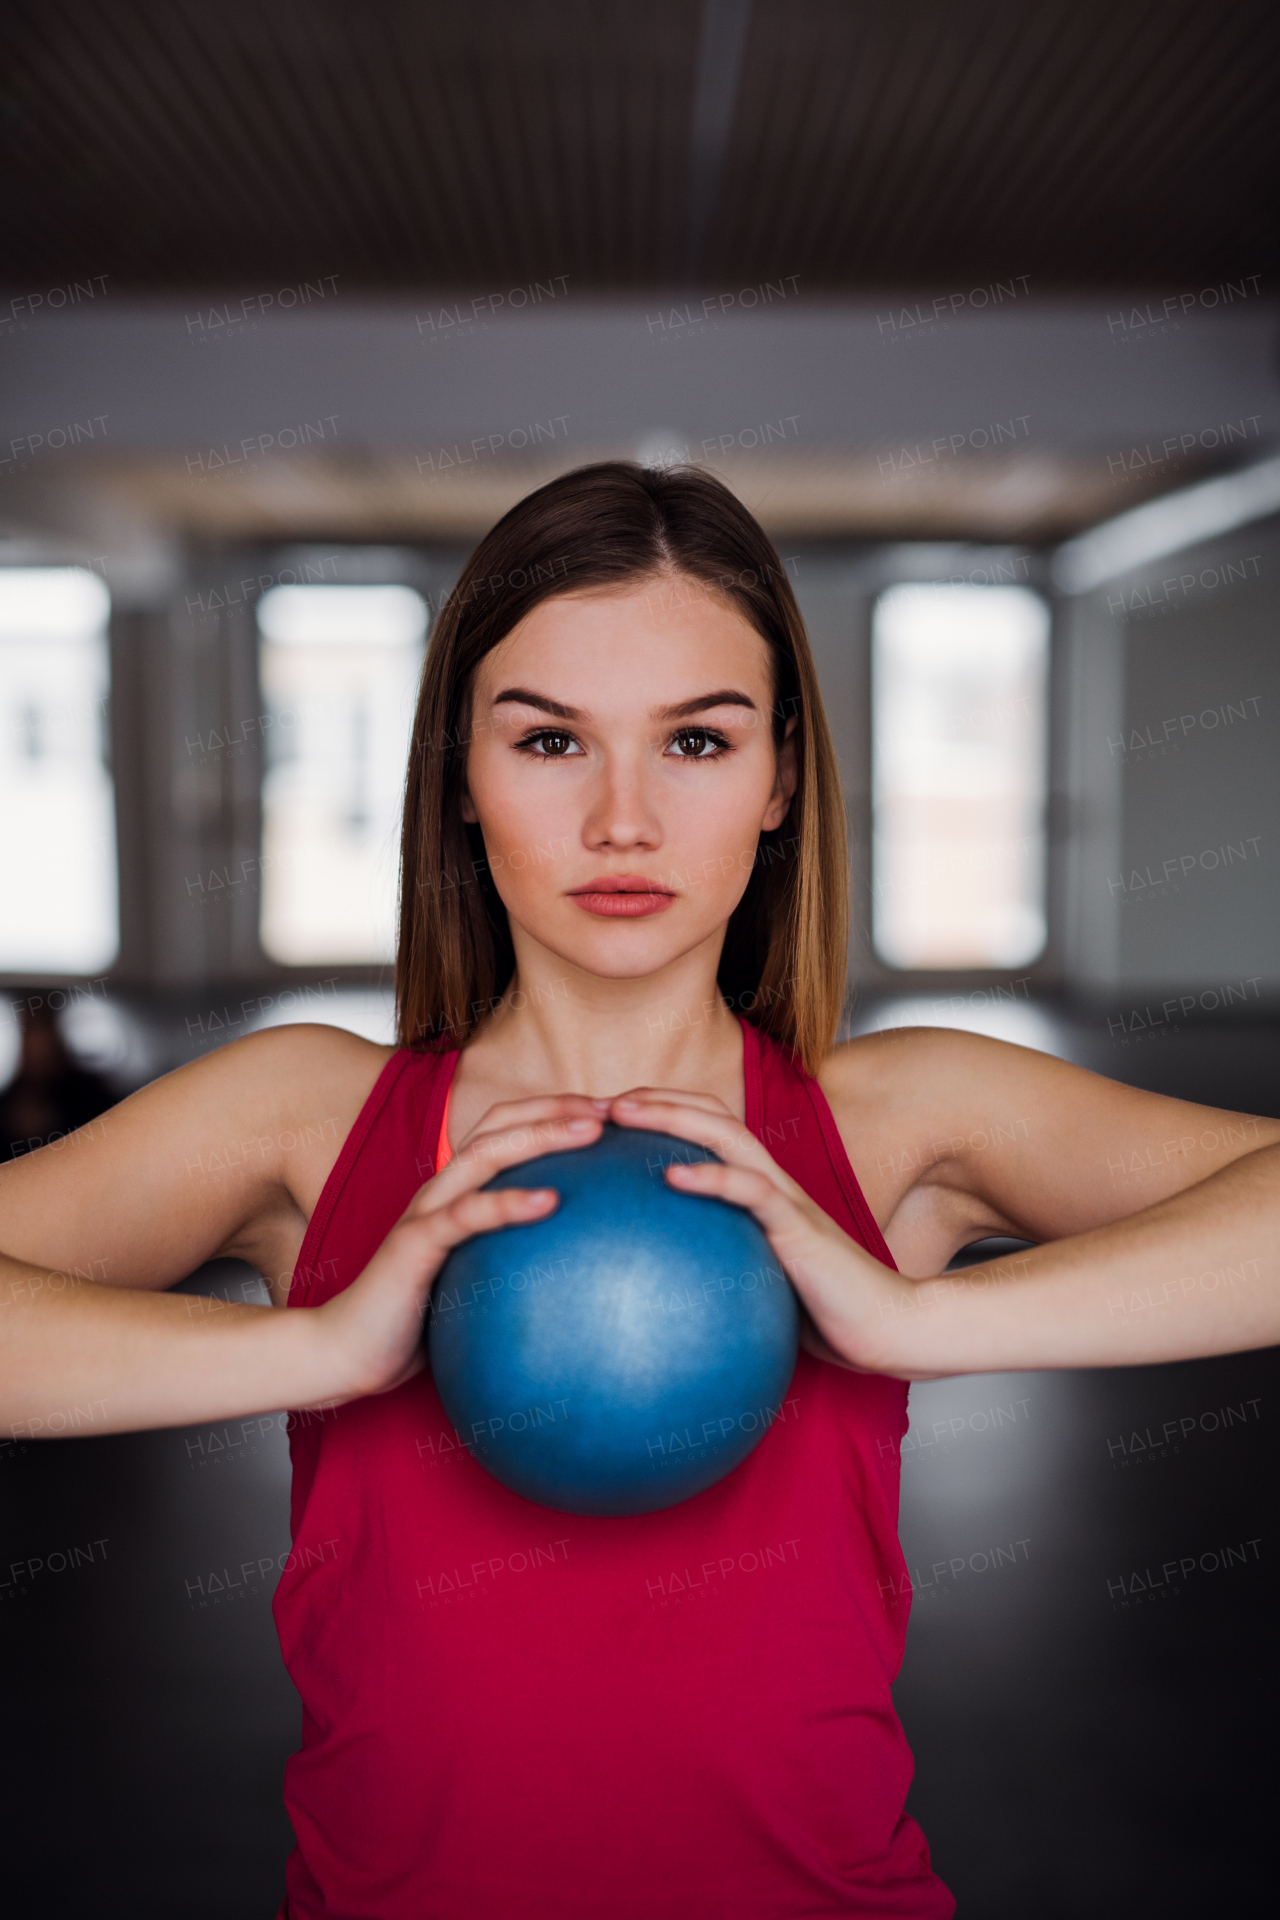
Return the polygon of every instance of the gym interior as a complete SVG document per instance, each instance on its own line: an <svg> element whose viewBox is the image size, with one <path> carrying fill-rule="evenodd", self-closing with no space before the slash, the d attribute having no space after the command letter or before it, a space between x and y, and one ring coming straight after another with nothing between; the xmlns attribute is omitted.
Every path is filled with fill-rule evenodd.
<svg viewBox="0 0 1280 1920"><path fill-rule="evenodd" d="M567 0L171 5L60 0L9 15L0 314L0 1155L11 1158L71 1132L150 1079L266 1024L313 1019L392 1039L396 832L414 685L432 625L481 533L541 481L596 459L703 465L735 490L772 537L806 619L841 764L853 883L845 1034L954 1025L1053 1053L1121 1081L1248 1114L1280 1116L1280 412L1274 15L1253 0L1199 7L666 0L592 8ZM1247 1911L1269 1880L1276 1356L1255 1352L1170 1366L940 1380L912 1387L901 1516L914 1610L895 1698L917 1761L910 1803L965 1917L1012 1920ZM2 1435L10 1871L26 1911L157 1916L180 1884L191 1920L270 1920L291 1838L278 1787L300 1725L269 1607L290 1538L285 1413L226 1426L95 1437L91 1419L57 1445ZM182 1281L185 1291L264 1301L260 1276L222 1260ZM975 1112L975 1128L1017 1128L1018 1114Z"/></svg>

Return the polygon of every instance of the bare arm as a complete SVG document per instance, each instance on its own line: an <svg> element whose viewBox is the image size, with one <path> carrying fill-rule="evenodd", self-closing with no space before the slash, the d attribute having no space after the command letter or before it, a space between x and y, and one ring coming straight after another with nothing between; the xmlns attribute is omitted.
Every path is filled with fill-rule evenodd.
<svg viewBox="0 0 1280 1920"><path fill-rule="evenodd" d="M882 1171L879 1214L896 1257L904 1244L918 1259L913 1275L894 1275L849 1238L712 1097L640 1089L637 1107L612 1109L619 1123L657 1127L711 1147L725 1163L669 1169L672 1184L732 1200L755 1213L808 1310L817 1334L807 1342L822 1358L911 1379L992 1370L1137 1364L1255 1348L1280 1340L1280 1124L1141 1094L1020 1049L978 1042L997 1051L978 1062L967 1048L933 1054L935 1071L923 1120L911 1117L909 1101L881 1110L881 1138L892 1143ZM941 1271L952 1252L985 1230L1048 1242L1008 1260L950 1275ZM1023 1128L1005 1125L1003 1142L971 1123L977 1102L994 1098Z"/></svg>
<svg viewBox="0 0 1280 1920"><path fill-rule="evenodd" d="M286 1407L336 1407L351 1399L393 1389L422 1369L421 1331L431 1285L450 1249L471 1235L552 1211L555 1197L540 1190L474 1191L496 1171L529 1155L525 1135L517 1149L501 1140L487 1161L458 1165L458 1157L418 1195L352 1286L317 1309L288 1311L85 1283L61 1294L34 1285L48 1276L10 1260L0 1261L0 1284L10 1288L0 1358L0 1429L10 1438L54 1438L86 1432L130 1431L242 1417ZM565 1121L550 1126L554 1145L570 1145Z"/></svg>
<svg viewBox="0 0 1280 1920"><path fill-rule="evenodd" d="M243 1039L164 1076L68 1137L0 1167L0 1250L18 1261L68 1276L68 1283L151 1290L167 1289L208 1259L221 1255L247 1259L273 1286L294 1264L311 1213L335 1158L390 1051L333 1028L297 1025Z"/></svg>
<svg viewBox="0 0 1280 1920"><path fill-rule="evenodd" d="M1135 1364L1266 1346L1280 1337L1280 1121L1180 1101L1120 1084L1034 1051L966 1034L914 1029L837 1050L826 1074L838 1120L869 1159L866 1100L878 1097L890 1118L868 1179L892 1251L912 1280L878 1305L887 1371L929 1373L1026 1367ZM953 1252L979 1233L1007 1233L1044 1243L1021 1255L949 1276L942 1271Z"/></svg>
<svg viewBox="0 0 1280 1920"><path fill-rule="evenodd" d="M334 1406L353 1396L351 1379L322 1333L319 1315L132 1290L85 1281L66 1291L51 1291L47 1272L6 1258L0 1262L4 1330L0 1346L0 1431L7 1439L49 1438L182 1425L272 1411L281 1406Z"/></svg>
<svg viewBox="0 0 1280 1920"><path fill-rule="evenodd" d="M245 1256L278 1281L301 1241L309 1192L323 1177L324 1140L331 1163L361 1086L373 1083L378 1061L363 1059L336 1030L299 1028L247 1039L165 1076L60 1142L0 1167L0 1432L15 1438L126 1430L269 1410L300 1394L299 1405L342 1397L346 1383L318 1342L315 1318L162 1293L205 1260L224 1253ZM308 1119L319 1150L300 1157L281 1144L306 1137Z"/></svg>
<svg viewBox="0 0 1280 1920"><path fill-rule="evenodd" d="M522 1115L544 1125L509 1135L489 1115L442 1174L422 1188L362 1274L340 1296L309 1312L224 1304L162 1291L214 1254L238 1254L272 1276L291 1267L323 1180L387 1053L334 1030L300 1028L247 1040L166 1077L63 1142L0 1170L0 1433L37 1437L182 1425L298 1406L331 1405L396 1386L421 1369L421 1322L433 1279L451 1247L474 1233L551 1210L556 1202L513 1189L487 1195L477 1190L493 1173L555 1143L577 1144L570 1122L585 1122L589 1139L599 1129L588 1102L576 1095L519 1104Z"/></svg>
<svg viewBox="0 0 1280 1920"><path fill-rule="evenodd" d="M827 1295L825 1337L841 1355L868 1354L856 1363L909 1379L954 1373L1155 1363L1258 1348L1280 1342L1280 1146L1273 1144L1241 1157L1208 1179L1121 1220L976 1268L879 1287L873 1315L854 1307L848 1287Z"/></svg>
<svg viewBox="0 0 1280 1920"><path fill-rule="evenodd" d="M1206 1107L1133 1088L1032 1050L964 1033L912 1028L849 1043L832 1053L819 1076L858 1178L901 1271L922 1277L940 1274L959 1247L996 1233L1038 1242L1056 1241L1118 1222L1207 1179L1242 1157L1280 1139L1280 1121Z"/></svg>

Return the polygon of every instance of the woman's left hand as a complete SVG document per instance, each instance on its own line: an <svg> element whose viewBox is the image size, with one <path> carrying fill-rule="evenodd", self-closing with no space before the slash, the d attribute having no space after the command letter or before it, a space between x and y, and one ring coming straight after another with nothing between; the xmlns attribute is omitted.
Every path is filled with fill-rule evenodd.
<svg viewBox="0 0 1280 1920"><path fill-rule="evenodd" d="M778 1166L761 1142L714 1096L676 1090L641 1087L614 1098L608 1117L620 1125L667 1133L708 1148L722 1163L671 1164L664 1175L677 1190L721 1199L748 1210L758 1222L802 1303L802 1345L820 1357L864 1371L897 1371L884 1363L889 1317L901 1311L905 1283L855 1242Z"/></svg>

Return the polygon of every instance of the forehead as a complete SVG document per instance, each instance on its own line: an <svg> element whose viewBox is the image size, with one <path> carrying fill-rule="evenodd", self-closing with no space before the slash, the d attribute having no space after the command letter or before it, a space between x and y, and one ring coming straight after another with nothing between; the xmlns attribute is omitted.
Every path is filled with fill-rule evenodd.
<svg viewBox="0 0 1280 1920"><path fill-rule="evenodd" d="M719 685L730 675L748 691L768 690L771 680L770 651L764 639L732 602L712 588L679 576L553 597L539 603L481 662L476 677L477 694L490 695L516 675L523 683L536 668L542 692L556 690L540 683L549 675L598 678L606 674L609 687L637 680L653 687L657 679L701 682L711 673Z"/></svg>

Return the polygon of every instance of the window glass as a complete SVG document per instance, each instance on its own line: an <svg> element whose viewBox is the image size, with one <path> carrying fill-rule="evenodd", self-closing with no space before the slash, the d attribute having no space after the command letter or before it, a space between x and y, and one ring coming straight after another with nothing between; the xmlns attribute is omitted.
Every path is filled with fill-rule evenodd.
<svg viewBox="0 0 1280 1920"><path fill-rule="evenodd" d="M109 660L107 628L111 599L101 578L83 568L0 568L0 937L0 971L87 974L108 966L118 952L119 928L116 833L113 786L107 763Z"/></svg>
<svg viewBox="0 0 1280 1920"><path fill-rule="evenodd" d="M268 591L258 604L261 684L266 718L260 937L266 954L284 964L384 962L394 954L401 807L413 713L427 625L427 608L420 594L403 586L281 586Z"/></svg>
<svg viewBox="0 0 1280 1920"><path fill-rule="evenodd" d="M1046 932L1044 898L1046 848L1048 607L1027 588L906 584L888 589L878 600L873 621L873 938L880 958L897 968L1009 967L1028 964L1043 950Z"/></svg>

